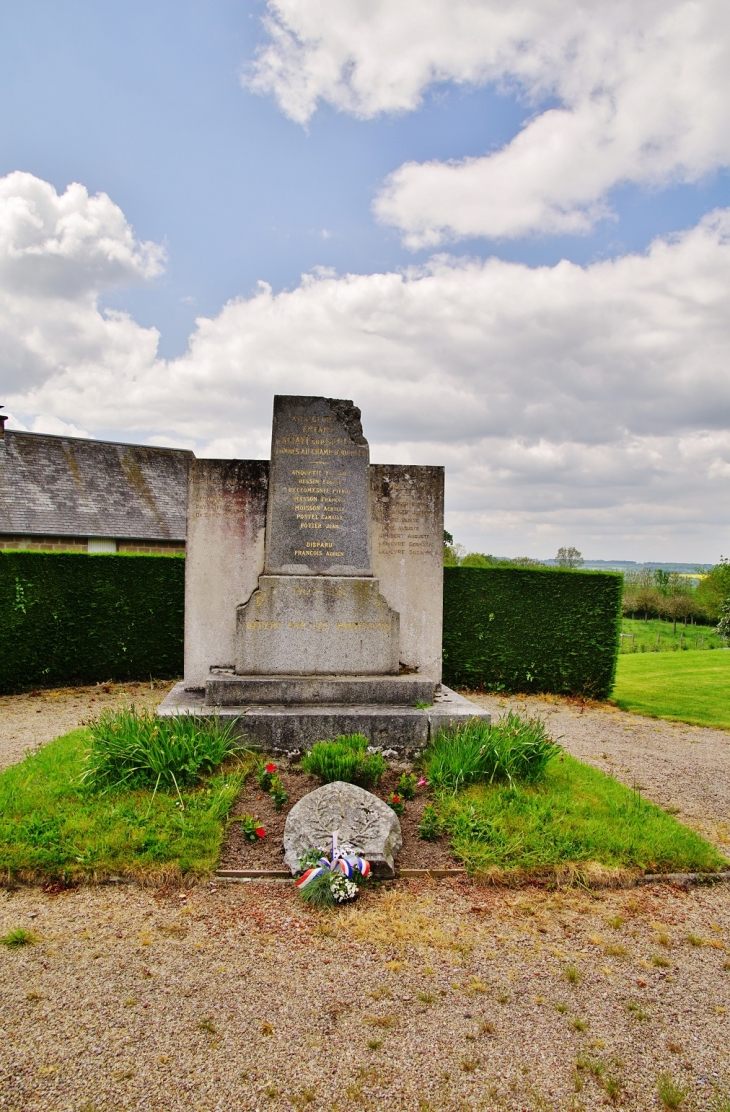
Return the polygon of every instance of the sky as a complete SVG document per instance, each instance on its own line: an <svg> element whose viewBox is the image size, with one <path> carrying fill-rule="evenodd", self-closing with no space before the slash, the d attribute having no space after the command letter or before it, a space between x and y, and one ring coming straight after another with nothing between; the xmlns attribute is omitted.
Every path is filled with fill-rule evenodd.
<svg viewBox="0 0 730 1112"><path fill-rule="evenodd" d="M730 17L724 0L410 0L126 1L124 5L84 0L0 0L0 397L16 429L191 448L200 456L267 458L274 392L351 398L360 406L373 461L445 465L447 526L468 551L550 558L561 545L576 545L587 558L714 562L730 548Z"/></svg>

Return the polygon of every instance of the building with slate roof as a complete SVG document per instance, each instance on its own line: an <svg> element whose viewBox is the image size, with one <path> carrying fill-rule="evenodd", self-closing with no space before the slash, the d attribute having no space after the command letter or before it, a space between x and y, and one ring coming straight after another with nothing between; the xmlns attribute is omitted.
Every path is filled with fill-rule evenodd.
<svg viewBox="0 0 730 1112"><path fill-rule="evenodd" d="M189 451L6 430L0 418L0 549L31 549L40 550L174 554L185 551L187 479L188 464L194 454Z"/></svg>

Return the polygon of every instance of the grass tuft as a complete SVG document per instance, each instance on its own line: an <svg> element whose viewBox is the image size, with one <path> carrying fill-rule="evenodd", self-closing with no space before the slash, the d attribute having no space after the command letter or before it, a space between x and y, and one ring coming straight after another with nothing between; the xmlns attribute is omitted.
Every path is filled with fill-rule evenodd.
<svg viewBox="0 0 730 1112"><path fill-rule="evenodd" d="M472 719L462 725L441 731L424 756L424 763L429 783L434 790L448 790L455 793L470 784L508 782L511 786L517 781L532 784L542 777L551 758L561 749L547 734L543 722L537 718L525 719L511 711L495 725L490 725L479 719Z"/></svg>
<svg viewBox="0 0 730 1112"><path fill-rule="evenodd" d="M35 944L38 940L34 932L23 928L16 928L0 938L0 944L10 949L18 949L28 945Z"/></svg>
<svg viewBox="0 0 730 1112"><path fill-rule="evenodd" d="M659 1098L665 1108L671 1112L676 1112L684 1102L688 1093L689 1089L680 1085L673 1080L669 1074L665 1073L658 1078L658 1092Z"/></svg>
<svg viewBox="0 0 730 1112"><path fill-rule="evenodd" d="M89 727L90 745L81 779L96 790L152 788L179 792L180 788L195 784L202 775L211 773L240 748L236 743L232 724L185 715L159 719L152 712L131 709L106 709Z"/></svg>
<svg viewBox="0 0 730 1112"><path fill-rule="evenodd" d="M317 776L325 783L340 781L357 784L362 787L375 787L386 770L387 765L380 752L368 753L369 741L363 734L340 735L336 740L316 742L308 753L302 758L301 767L305 773Z"/></svg>

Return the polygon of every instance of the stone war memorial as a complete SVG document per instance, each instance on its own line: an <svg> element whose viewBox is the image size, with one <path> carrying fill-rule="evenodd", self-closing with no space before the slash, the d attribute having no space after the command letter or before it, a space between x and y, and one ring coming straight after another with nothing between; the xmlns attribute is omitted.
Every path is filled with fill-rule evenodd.
<svg viewBox="0 0 730 1112"><path fill-rule="evenodd" d="M236 730L250 745L271 752L298 753L318 741L355 733L366 735L372 746L401 753L419 752L440 728L472 717L489 718L482 710L441 684L444 468L371 464L358 408L349 401L303 396L276 396L274 402L271 461L191 460L188 485L185 609L185 677L159 706L160 715L197 714L235 720Z"/></svg>

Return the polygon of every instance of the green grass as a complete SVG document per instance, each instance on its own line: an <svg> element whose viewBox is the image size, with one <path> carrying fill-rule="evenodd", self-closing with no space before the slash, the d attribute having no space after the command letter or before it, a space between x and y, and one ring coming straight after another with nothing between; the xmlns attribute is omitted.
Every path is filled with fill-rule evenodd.
<svg viewBox="0 0 730 1112"><path fill-rule="evenodd" d="M423 763L428 782L434 790L447 789L455 792L469 784L484 781L491 783L506 781L511 784L517 781L532 783L541 778L549 761L560 748L547 736L544 723L539 719L524 719L511 711L493 726L478 719L471 719L462 725L439 731L437 737L424 754Z"/></svg>
<svg viewBox="0 0 730 1112"><path fill-rule="evenodd" d="M216 867L228 812L240 789L247 769L244 764L212 774L195 789L181 790L181 794L141 789L97 793L81 779L91 738L87 729L76 730L55 740L21 762L0 773L0 872L27 879L55 878L76 879L113 875L135 876L144 879L210 874Z"/></svg>
<svg viewBox="0 0 730 1112"><path fill-rule="evenodd" d="M325 783L340 781L357 784L365 788L375 787L388 767L380 752L367 753L369 741L363 734L340 735L334 740L316 742L310 751L303 756L300 766L305 773L317 776Z"/></svg>
<svg viewBox="0 0 730 1112"><path fill-rule="evenodd" d="M622 622L620 648L620 653L624 654L688 650L705 651L723 648L722 638L717 633L715 625L708 626L688 625L678 622L675 633L672 621L657 619L649 619L646 623L642 620L623 618Z"/></svg>
<svg viewBox="0 0 730 1112"><path fill-rule="evenodd" d="M696 725L730 729L730 651L705 652L691 651L684 653L667 653L623 655L619 657L613 697L618 706L634 713L690 723Z"/></svg>
<svg viewBox="0 0 730 1112"><path fill-rule="evenodd" d="M551 760L543 779L534 785L473 785L456 796L442 793L435 803L444 830L449 834L454 851L472 872L487 872L495 870L536 871L596 863L609 868L628 868L651 872L718 869L727 864L717 850L676 819L606 775L566 755Z"/></svg>

